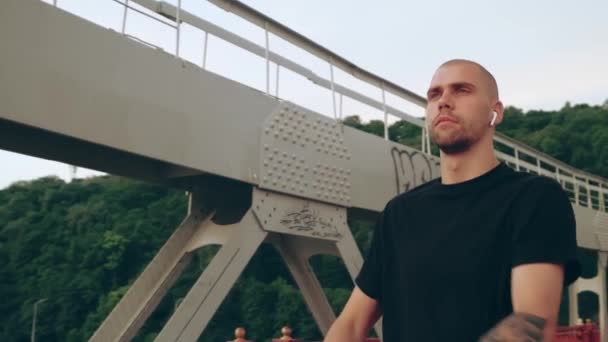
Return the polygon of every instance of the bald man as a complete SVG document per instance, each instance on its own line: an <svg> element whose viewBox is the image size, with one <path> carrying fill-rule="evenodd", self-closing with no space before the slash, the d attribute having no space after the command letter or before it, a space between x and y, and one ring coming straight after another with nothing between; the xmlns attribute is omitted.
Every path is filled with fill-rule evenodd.
<svg viewBox="0 0 608 342"><path fill-rule="evenodd" d="M385 342L410 341L483 341L552 341L557 323L557 318L563 289L578 277L581 269L576 259L575 219L568 197L557 182L545 177L514 171L496 158L492 142L496 126L503 121L503 109L495 78L480 64L466 60L451 60L441 65L432 78L427 94L426 124L432 140L440 149L441 177L397 196L387 203L377 222L372 243L350 299L326 336L325 342L347 342L364 341L370 329L382 315L383 319L382 335Z"/></svg>

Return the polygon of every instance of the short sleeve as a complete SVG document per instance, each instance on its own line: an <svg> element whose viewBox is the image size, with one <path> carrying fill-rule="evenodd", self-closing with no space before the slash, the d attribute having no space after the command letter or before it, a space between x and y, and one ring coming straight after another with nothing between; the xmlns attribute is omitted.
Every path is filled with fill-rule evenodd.
<svg viewBox="0 0 608 342"><path fill-rule="evenodd" d="M383 265L384 263L384 238L386 233L387 221L387 214L388 206L380 213L375 226L371 244L369 248L363 265L358 275L355 279L356 285L369 297L381 302L382 298Z"/></svg>
<svg viewBox="0 0 608 342"><path fill-rule="evenodd" d="M577 259L576 224L574 213L570 202L566 193L556 181L546 177L540 177L534 179L524 191L523 196L519 196L515 205L516 210L512 211L512 266L531 263L545 262L564 265L565 273L565 287L577 279L580 274L580 265Z"/></svg>

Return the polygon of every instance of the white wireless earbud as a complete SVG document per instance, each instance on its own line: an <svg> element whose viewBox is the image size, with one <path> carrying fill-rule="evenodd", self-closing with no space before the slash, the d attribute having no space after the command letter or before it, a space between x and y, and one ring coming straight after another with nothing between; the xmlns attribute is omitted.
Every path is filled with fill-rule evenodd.
<svg viewBox="0 0 608 342"><path fill-rule="evenodd" d="M495 111L492 112L493 116L492 119L490 123L491 128L493 126L494 126L497 116L497 112Z"/></svg>

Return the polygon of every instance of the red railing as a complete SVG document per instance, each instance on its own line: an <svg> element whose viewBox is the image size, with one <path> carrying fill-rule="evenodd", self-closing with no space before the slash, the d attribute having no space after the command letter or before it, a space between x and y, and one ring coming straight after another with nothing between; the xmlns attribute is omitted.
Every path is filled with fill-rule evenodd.
<svg viewBox="0 0 608 342"><path fill-rule="evenodd" d="M583 325L568 327L558 327L556 335L554 342L600 342L600 338L599 327L594 324L587 324Z"/></svg>
<svg viewBox="0 0 608 342"><path fill-rule="evenodd" d="M553 342L600 342L600 335L599 328L596 324L588 323L587 324L567 327L557 327L556 336ZM283 336L279 338L272 339L273 342L300 342L302 341L291 337L291 329L288 327L283 327L281 332ZM227 342L252 342L245 338L245 330L242 328L237 328L235 332L236 339ZM365 342L383 342L378 338L368 338Z"/></svg>

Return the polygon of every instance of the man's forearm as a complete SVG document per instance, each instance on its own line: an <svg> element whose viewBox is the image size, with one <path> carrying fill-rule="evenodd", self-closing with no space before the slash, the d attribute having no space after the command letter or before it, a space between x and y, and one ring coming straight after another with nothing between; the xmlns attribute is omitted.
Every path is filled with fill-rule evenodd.
<svg viewBox="0 0 608 342"><path fill-rule="evenodd" d="M330 328L323 342L365 342L365 335L357 331L357 329L346 322L339 319L338 318Z"/></svg>
<svg viewBox="0 0 608 342"><path fill-rule="evenodd" d="M479 339L479 342L541 342L545 340L545 328L547 324L546 319L531 314L521 313L514 313L504 319Z"/></svg>

